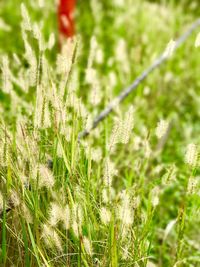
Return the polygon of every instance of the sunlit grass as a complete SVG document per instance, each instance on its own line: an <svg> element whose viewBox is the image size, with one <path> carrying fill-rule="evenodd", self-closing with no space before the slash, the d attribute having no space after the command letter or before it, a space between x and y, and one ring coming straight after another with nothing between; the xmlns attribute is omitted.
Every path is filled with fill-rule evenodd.
<svg viewBox="0 0 200 267"><path fill-rule="evenodd" d="M112 114L85 138L78 141L78 135L84 128L90 131L93 119L113 98L122 88L130 84L165 48L170 40L176 39L194 21L193 6L188 4L188 13L184 12L184 5L150 3L146 1L120 1L93 1L79 4L76 16L78 36L67 42L60 52L56 43L55 8L54 3L41 5L42 1L20 6L10 2L1 4L3 21L11 27L11 31L1 31L7 45L0 47L1 66L0 115L0 204L1 262L3 266L132 266L198 266L200 261L198 238L200 222L199 213L199 120L199 47L195 47L195 41L198 31L159 69L154 72L125 102L116 108ZM16 10L12 19L8 19L8 11L15 6ZM39 16L41 10L45 10L44 17ZM15 16L20 19L14 27ZM46 18L51 18L51 22L48 26Z"/></svg>

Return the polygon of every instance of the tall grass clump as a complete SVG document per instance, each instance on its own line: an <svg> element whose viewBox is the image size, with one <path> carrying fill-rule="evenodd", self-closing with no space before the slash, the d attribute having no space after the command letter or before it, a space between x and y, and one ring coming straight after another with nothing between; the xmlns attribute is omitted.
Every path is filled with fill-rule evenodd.
<svg viewBox="0 0 200 267"><path fill-rule="evenodd" d="M184 59L185 51L180 50L174 61L170 59L167 63L166 69L154 74L138 91L132 100L128 99L123 107L117 107L110 118L106 119L99 127L91 131L94 116L113 98L123 85L128 84L135 75L141 71L144 66L143 58L147 57L153 59L157 50L166 46L173 34L168 30L165 22L158 24L157 12L161 13L173 30L177 20L169 16L173 7L145 2L135 1L135 6L129 1L100 1L92 0L85 4L80 3L80 7L91 10L79 20L78 29L87 26L84 34L68 40L62 46L54 61L50 55L56 51L55 35L51 33L46 37L43 33L42 23L33 22L25 4L21 4L21 38L23 42L23 53L14 50L12 54L1 54L0 161L0 232L1 236L0 259L2 266L97 266L101 267L132 266L152 267L157 266L198 266L200 262L198 237L200 221L199 212L199 136L195 133L200 129L197 120L199 116L199 103L197 73L190 68L190 63L194 68L199 62L197 56L198 40L187 47L187 52L193 49L187 72ZM150 19L156 31L164 30L163 39L159 38L157 44L152 44L153 34L149 23ZM180 8L174 6L173 16L182 16L182 22L188 21ZM134 24L134 31L124 32L123 20L130 26ZM84 128L91 134L79 140L78 136ZM168 53L173 53L173 40L167 45ZM188 108L187 102L188 98L192 103ZM195 88L188 83L192 80ZM38 1L40 8L43 1ZM108 28L104 29L106 21ZM114 23L110 29L110 22Z"/></svg>

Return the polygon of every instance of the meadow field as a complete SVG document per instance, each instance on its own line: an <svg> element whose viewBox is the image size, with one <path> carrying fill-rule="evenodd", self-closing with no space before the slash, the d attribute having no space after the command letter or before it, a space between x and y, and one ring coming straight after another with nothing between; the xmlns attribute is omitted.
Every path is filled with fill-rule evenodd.
<svg viewBox="0 0 200 267"><path fill-rule="evenodd" d="M177 40L200 16L200 2L185 0L163 0L158 1L138 0L92 0L78 1L75 14L76 36L60 44L57 27L56 1L51 0L0 0L0 266L9 267L130 267L196 267L200 266L200 129L200 26L196 28L180 47L174 49ZM122 90L131 84L165 50L167 60L151 73L121 104L116 98ZM115 109L93 129L93 121L104 108L112 102ZM80 135L86 129L88 136Z"/></svg>

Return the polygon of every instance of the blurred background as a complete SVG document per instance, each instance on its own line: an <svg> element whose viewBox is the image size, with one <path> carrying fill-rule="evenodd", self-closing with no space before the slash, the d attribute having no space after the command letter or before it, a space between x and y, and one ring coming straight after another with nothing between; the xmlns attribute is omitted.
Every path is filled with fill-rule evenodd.
<svg viewBox="0 0 200 267"><path fill-rule="evenodd" d="M87 85L84 81L84 73L87 66L90 47L91 37L95 35L98 45L98 51L96 54L96 69L100 73L99 78L101 82L102 91L107 85L112 88L110 98L132 82L144 69L148 67L159 54L163 52L167 44L171 39L175 39L183 33L198 17L200 13L199 1L195 1L183 0L179 1L171 0L155 1L139 0L113 0L109 1L103 0L99 1L95 0L81 1L77 0L74 17L76 34L80 37L79 75L81 83L80 95L84 96L87 91ZM198 127L195 122L199 114L197 107L199 103L199 99L196 95L199 89L199 73L198 69L199 63L199 54L196 49L193 53L196 35L193 34L166 65L161 67L149 76L147 81L140 86L137 91L127 100L128 102L133 100L143 107L139 112L147 124L157 120L158 116L164 117L178 111L178 118L180 115L182 121L193 121L194 127ZM0 57L4 54L8 54L12 58L14 53L18 55L25 65L24 55L24 45L20 29L21 17L20 0L0 0ZM32 23L37 22L40 26L46 41L52 33L55 34L56 45L50 51L46 51L45 55L50 61L55 62L57 54L60 50L58 24L58 7L59 1L47 1L41 0L31 1L25 0L24 2L30 15ZM31 45L37 49L37 43L32 41ZM146 117L146 110L154 110L148 114L148 120ZM155 113L154 107L156 107L157 111Z"/></svg>

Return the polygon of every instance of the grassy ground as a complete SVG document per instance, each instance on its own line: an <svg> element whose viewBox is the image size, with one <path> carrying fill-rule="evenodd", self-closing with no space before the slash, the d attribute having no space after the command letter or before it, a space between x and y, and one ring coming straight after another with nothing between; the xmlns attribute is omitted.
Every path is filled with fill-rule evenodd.
<svg viewBox="0 0 200 267"><path fill-rule="evenodd" d="M130 84L165 48L169 41L181 35L198 16L198 1L153 1L125 0L99 1L95 0L79 1L76 16L78 37L64 46L63 51L59 52L58 44L53 42L53 32L57 41L55 5L50 1L24 1L23 16L21 16L21 1L0 1L0 47L1 69L0 102L0 230L1 237L0 258L2 266L97 266L101 267L132 266L151 267L160 266L200 266L199 228L200 224L200 177L198 151L200 126L199 122L200 114L199 48L193 46L199 29L173 55L166 63L157 70L103 122L86 138L77 143L78 133L85 128L89 129L93 118L126 86Z"/></svg>

